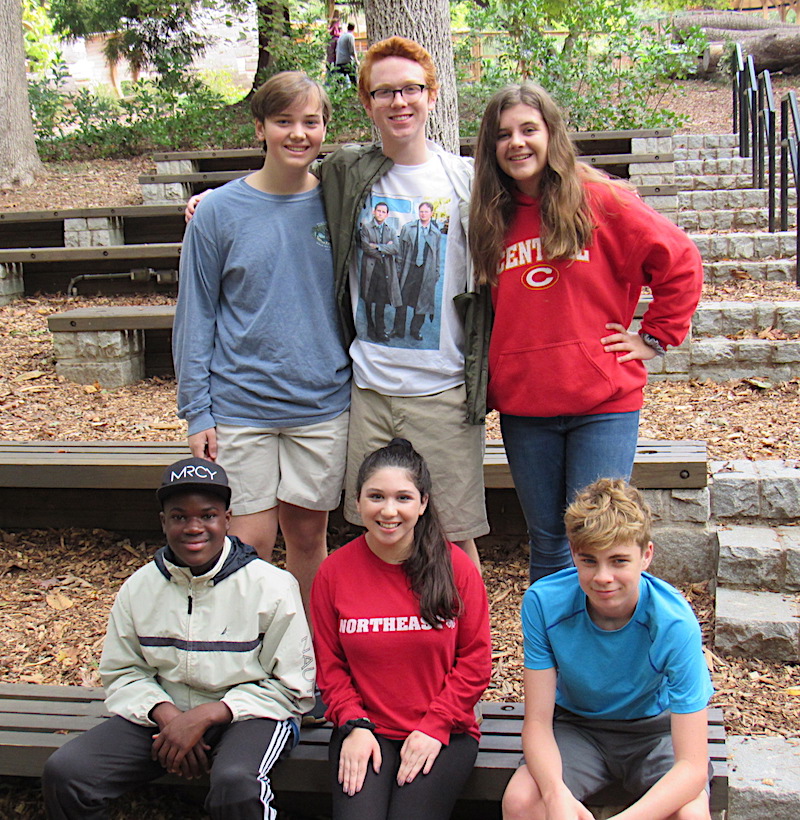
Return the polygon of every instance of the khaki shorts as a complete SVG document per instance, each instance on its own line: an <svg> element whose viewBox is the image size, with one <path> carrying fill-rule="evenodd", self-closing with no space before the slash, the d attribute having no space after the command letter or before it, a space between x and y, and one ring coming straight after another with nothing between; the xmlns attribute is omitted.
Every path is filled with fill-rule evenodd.
<svg viewBox="0 0 800 820"><path fill-rule="evenodd" d="M355 492L358 470L365 456L374 450L384 446L394 437L407 438L426 461L432 477L433 496L446 536L453 541L463 541L487 534L489 529L486 511L483 478L484 427L466 422L466 393L463 385L434 395L418 397L400 397L384 396L374 391L352 385L344 513L346 519L353 524L362 524L355 505Z"/></svg>
<svg viewBox="0 0 800 820"><path fill-rule="evenodd" d="M216 429L219 451L218 461L227 472L232 492L232 511L234 515L245 515L272 509L280 501L310 510L326 511L334 509L340 504L346 457L349 412L345 411L333 419L311 425L285 428L264 428L218 425Z"/></svg>

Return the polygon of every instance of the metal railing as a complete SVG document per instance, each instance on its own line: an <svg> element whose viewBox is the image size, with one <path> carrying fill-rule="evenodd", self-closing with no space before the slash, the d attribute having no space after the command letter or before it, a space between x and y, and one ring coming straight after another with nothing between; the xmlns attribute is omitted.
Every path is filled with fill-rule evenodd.
<svg viewBox="0 0 800 820"><path fill-rule="evenodd" d="M744 59L741 45L736 43L732 54L733 92L733 132L739 134L739 156L752 159L753 188L767 189L768 232L788 231L789 187L791 183L797 195L795 206L798 210L795 274L796 283L800 286L800 234L798 230L800 223L800 156L798 152L798 139L800 135L800 119L796 95L792 90L781 100L780 141L780 177L777 171L777 112L770 73L767 69L757 75L752 55ZM776 227L776 190L780 187L780 227ZM788 179L791 167L792 182Z"/></svg>
<svg viewBox="0 0 800 820"><path fill-rule="evenodd" d="M780 189L780 230L787 231L789 226L789 168L791 164L795 197L796 223L795 227L796 239L795 247L796 253L795 282L800 287L800 163L798 153L798 136L800 132L800 117L796 93L792 90L781 100L781 136Z"/></svg>

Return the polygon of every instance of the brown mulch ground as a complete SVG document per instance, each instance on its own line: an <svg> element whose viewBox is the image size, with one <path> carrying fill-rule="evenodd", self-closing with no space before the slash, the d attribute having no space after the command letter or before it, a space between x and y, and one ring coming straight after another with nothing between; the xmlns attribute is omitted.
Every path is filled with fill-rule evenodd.
<svg viewBox="0 0 800 820"><path fill-rule="evenodd" d="M134 543L100 530L40 531L0 532L0 638L5 649L0 664L0 681L97 684L97 666L108 609L121 582L152 555L159 542ZM97 439L181 440L186 428L175 416L175 385L172 379L152 379L114 391L71 384L56 376L46 319L49 313L101 302L101 298L40 297L0 307L0 440ZM708 441L710 458L800 458L797 412L799 385L797 381L765 387L742 380L722 384L666 382L648 386L641 435L657 438L694 438ZM800 678L796 667L717 657L709 650L718 704L724 706L729 732L800 737L800 707L796 693ZM140 203L137 176L153 169L149 158L52 164L33 188L0 192L0 209L33 210ZM484 571L491 599L494 645L494 677L486 697L499 700L521 698L521 646L518 621L519 602L526 586L526 561L520 544L508 543L483 547ZM730 131L730 92L727 83L686 82L688 93L671 101L673 108L692 117L685 131L695 134ZM116 818L203 817L192 800L159 789L156 797L136 794L116 807ZM0 783L0 817L41 818L37 786L21 779L3 779ZM706 299L795 299L797 292L791 285L742 281L706 289ZM684 589L709 637L713 632L713 596L701 585ZM164 297L113 297L114 304L170 301ZM490 420L489 435L497 435L496 422Z"/></svg>

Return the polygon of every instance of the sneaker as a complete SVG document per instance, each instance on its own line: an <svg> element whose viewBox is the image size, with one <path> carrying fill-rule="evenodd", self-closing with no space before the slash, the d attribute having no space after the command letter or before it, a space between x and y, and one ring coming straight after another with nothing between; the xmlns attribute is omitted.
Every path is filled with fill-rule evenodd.
<svg viewBox="0 0 800 820"><path fill-rule="evenodd" d="M315 688L315 705L306 713L301 717L301 726L308 726L321 725L326 723L325 713L327 708L323 701L319 690Z"/></svg>

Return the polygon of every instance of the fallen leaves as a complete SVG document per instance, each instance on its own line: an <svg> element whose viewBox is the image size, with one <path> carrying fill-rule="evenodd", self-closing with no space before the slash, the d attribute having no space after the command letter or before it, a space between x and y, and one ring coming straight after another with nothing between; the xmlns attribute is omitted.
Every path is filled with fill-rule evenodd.
<svg viewBox="0 0 800 820"><path fill-rule="evenodd" d="M57 611L62 611L70 608L74 605L74 601L59 591L56 591L45 596L48 606Z"/></svg>

